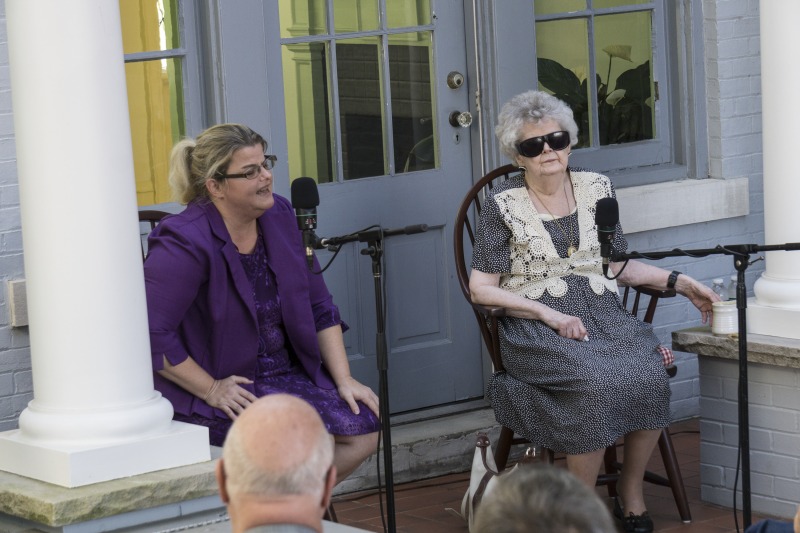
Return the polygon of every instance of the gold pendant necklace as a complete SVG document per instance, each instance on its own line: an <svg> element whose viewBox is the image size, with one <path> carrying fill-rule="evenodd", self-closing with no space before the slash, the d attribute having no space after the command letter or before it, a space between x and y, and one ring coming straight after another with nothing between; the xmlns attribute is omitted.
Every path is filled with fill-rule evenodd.
<svg viewBox="0 0 800 533"><path fill-rule="evenodd" d="M526 181L526 188L531 191L554 221L566 240L569 244L567 250L567 256L570 257L577 251L577 249L573 242L571 233L569 234L565 231L556 217L552 213L533 188L528 186ZM566 181L564 184L564 191L568 209L569 211L569 199L566 188ZM571 224L568 229L572 229Z"/></svg>

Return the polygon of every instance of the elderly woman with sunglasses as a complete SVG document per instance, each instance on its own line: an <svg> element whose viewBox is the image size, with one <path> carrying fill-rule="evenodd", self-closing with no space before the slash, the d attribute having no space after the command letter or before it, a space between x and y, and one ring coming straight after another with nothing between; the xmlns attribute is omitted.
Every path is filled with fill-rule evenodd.
<svg viewBox="0 0 800 533"><path fill-rule="evenodd" d="M493 375L487 390L499 422L538 444L566 454L568 470L589 485L594 486L606 447L625 436L625 465L617 487L620 495L616 511L626 531L651 531L653 526L644 502L642 484L645 467L662 429L670 423L670 391L661 347L651 328L625 311L618 297L616 281L604 277L594 216L597 200L615 195L608 177L567 166L571 148L577 141L577 127L569 106L545 92L531 91L513 97L501 110L495 132L502 151L518 165L520 173L493 189L482 210L473 253L470 289L473 302L506 307L509 311L500 326L501 353L507 372ZM618 277L621 284L672 287L690 299L707 321L716 296L711 290L686 275L631 261ZM619 253L627 248L621 229L617 227L613 247ZM611 264L612 273L621 265Z"/></svg>
<svg viewBox="0 0 800 533"><path fill-rule="evenodd" d="M208 427L211 445L221 446L233 419L259 397L281 391L304 399L316 408L335 440L335 465L341 481L377 447L378 399L374 392L351 377L342 337L345 326L321 276L308 271L301 235L289 200L273 193L272 169L277 157L265 154L267 142L249 127L236 124L223 124L211 127L196 138L181 141L173 148L170 164L170 184L176 199L187 206L181 214L165 217L149 237L147 258L144 267L155 387L174 405L174 419Z"/></svg>

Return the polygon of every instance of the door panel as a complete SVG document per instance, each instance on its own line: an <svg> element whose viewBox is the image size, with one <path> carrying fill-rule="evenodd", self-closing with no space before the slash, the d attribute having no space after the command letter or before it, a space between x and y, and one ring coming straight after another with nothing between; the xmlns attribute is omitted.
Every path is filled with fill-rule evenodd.
<svg viewBox="0 0 800 533"><path fill-rule="evenodd" d="M387 23L372 21L372 3L366 0L316 2L313 14L303 10L301 3L280 0L281 9L264 6L268 61L273 67L268 82L271 101L285 101L284 110L273 104L269 122L274 150L289 164L288 175L276 171L276 191L287 196L290 180L307 174L319 182L318 235L325 237L349 234L376 224L390 230L413 224L427 224L430 230L421 234L392 236L384 239L384 276L390 405L393 414L483 396L483 377L479 338L472 314L457 285L452 252L452 222L461 198L472 182L470 128L453 128L447 120L452 111L469 109L470 92L467 82L453 90L445 83L451 70L467 74L463 3L443 0L422 1L398 0L380 2L388 11ZM345 320L352 328L344 335L352 374L377 390L375 289L371 257L360 254L365 243L347 243L324 275ZM283 26L276 32L275 18L289 13L293 31ZM332 254L324 250L317 255L323 266ZM352 14L352 22L341 19Z"/></svg>

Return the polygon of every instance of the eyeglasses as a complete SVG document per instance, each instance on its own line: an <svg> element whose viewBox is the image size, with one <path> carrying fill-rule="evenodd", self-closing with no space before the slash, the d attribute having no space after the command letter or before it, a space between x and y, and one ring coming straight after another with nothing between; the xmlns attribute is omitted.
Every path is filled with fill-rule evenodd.
<svg viewBox="0 0 800 533"><path fill-rule="evenodd" d="M261 169L272 170L277 162L277 155L265 155L264 161L261 164L251 168L242 173L232 174L219 174L220 178L244 178L248 180L256 179L261 173Z"/></svg>
<svg viewBox="0 0 800 533"><path fill-rule="evenodd" d="M539 155L543 152L545 141L552 150L557 151L563 150L570 145L570 137L568 131L556 131L543 136L529 138L516 144L516 147L519 154L525 157L532 158Z"/></svg>

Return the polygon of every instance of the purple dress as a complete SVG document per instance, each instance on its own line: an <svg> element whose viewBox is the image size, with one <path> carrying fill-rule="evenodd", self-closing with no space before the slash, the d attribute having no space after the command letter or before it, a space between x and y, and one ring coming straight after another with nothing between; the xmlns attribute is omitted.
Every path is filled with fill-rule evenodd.
<svg viewBox="0 0 800 533"><path fill-rule="evenodd" d="M373 412L359 401L360 413L356 416L335 389L324 389L315 385L299 363L288 345L281 313L281 302L263 239L259 238L252 254L240 254L242 265L252 286L259 328L259 343L254 387L255 395L259 397L274 393L287 393L306 400L318 411L329 433L336 435L357 435L375 432L379 429L379 421ZM232 422L229 418L207 418L196 413L190 416L175 413L174 419L208 427L211 445L221 446ZM343 330L348 329L341 319L336 306L332 306L326 317L315 325L318 331L341 323Z"/></svg>

